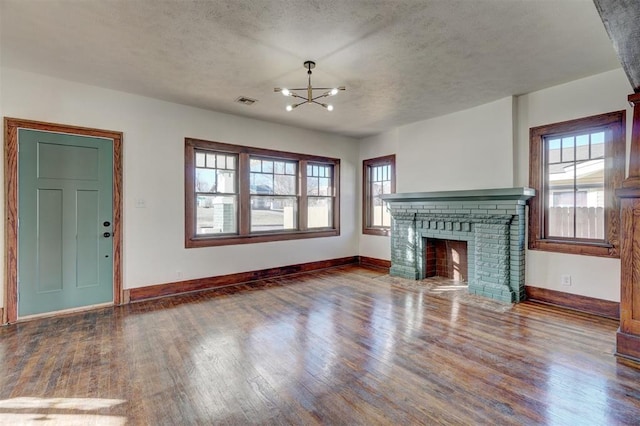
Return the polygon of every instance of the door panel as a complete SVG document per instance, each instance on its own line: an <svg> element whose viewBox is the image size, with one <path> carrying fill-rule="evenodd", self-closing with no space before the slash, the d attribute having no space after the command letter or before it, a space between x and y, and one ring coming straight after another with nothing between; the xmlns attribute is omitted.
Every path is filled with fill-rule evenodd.
<svg viewBox="0 0 640 426"><path fill-rule="evenodd" d="M19 152L18 157L18 317L108 302L113 301L113 244L110 236L104 237L105 232L111 233L113 228L103 226L104 222L112 223L112 184L113 140L20 129L18 135Z"/></svg>
<svg viewBox="0 0 640 426"><path fill-rule="evenodd" d="M37 212L46 212L46 214L38 214L37 237L36 241L37 245L37 257L36 261L38 267L35 279L38 284L38 288L39 292L43 293L62 290L62 231L63 227L62 196L63 194L61 190L49 189L41 189L37 191L38 196L37 207Z"/></svg>
<svg viewBox="0 0 640 426"><path fill-rule="evenodd" d="M99 191L77 191L77 246L78 250L76 266L77 282L77 287L90 287L99 285L99 257L100 249L99 244L101 240L95 236L100 234L100 217L98 209L99 203Z"/></svg>

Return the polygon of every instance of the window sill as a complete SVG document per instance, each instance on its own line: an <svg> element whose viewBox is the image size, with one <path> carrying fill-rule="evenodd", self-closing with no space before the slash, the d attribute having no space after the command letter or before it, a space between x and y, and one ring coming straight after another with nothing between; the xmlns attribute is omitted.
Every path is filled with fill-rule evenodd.
<svg viewBox="0 0 640 426"><path fill-rule="evenodd" d="M390 228L363 228L362 233L365 235L390 236Z"/></svg>
<svg viewBox="0 0 640 426"><path fill-rule="evenodd" d="M600 242L589 243L581 242L571 242L559 240L543 239L529 241L528 248L529 250L533 250L571 254L612 258L619 258L620 256L616 247L610 243Z"/></svg>
<svg viewBox="0 0 640 426"><path fill-rule="evenodd" d="M218 237L193 237L185 239L185 248L215 247L219 246L245 244L303 239L324 237L339 236L341 232L337 229L306 231L294 231L283 233L265 233L242 236L235 235L231 236L227 235Z"/></svg>

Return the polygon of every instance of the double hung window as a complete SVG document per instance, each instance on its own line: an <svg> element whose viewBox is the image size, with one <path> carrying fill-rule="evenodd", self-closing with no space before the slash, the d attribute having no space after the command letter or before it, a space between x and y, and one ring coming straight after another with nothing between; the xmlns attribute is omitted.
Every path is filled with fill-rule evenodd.
<svg viewBox="0 0 640 426"><path fill-rule="evenodd" d="M307 155L191 139L185 139L185 247L198 247L330 236L339 235L339 159Z"/></svg>
<svg viewBox="0 0 640 426"><path fill-rule="evenodd" d="M536 189L536 195L530 202L529 248L541 250L612 257L618 257L619 204L614 192L624 179L625 155L625 111L606 114L543 126L530 129L530 186Z"/></svg>

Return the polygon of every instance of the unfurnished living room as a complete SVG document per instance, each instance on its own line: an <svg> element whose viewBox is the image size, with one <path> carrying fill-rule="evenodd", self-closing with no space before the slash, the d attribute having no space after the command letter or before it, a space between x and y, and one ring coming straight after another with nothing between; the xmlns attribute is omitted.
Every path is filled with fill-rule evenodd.
<svg viewBox="0 0 640 426"><path fill-rule="evenodd" d="M0 425L640 425L640 3L633 0L0 0L0 116L3 120L4 219L0 226L4 244L0 306Z"/></svg>

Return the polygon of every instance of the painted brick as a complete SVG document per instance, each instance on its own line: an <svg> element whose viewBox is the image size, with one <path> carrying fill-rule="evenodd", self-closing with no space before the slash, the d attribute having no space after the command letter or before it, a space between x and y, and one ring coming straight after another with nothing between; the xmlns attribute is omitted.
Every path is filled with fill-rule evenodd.
<svg viewBox="0 0 640 426"><path fill-rule="evenodd" d="M468 202L454 201L446 203L441 202L391 203L390 209L393 219L391 245L392 263L391 274L416 279L422 278L425 266L424 238L441 238L467 242L468 260L467 272L470 292L510 303L524 299L525 243L525 203L520 201L487 201ZM411 237L411 241L397 241Z"/></svg>

